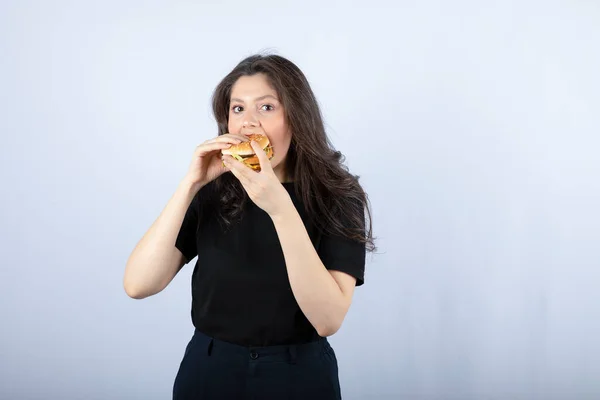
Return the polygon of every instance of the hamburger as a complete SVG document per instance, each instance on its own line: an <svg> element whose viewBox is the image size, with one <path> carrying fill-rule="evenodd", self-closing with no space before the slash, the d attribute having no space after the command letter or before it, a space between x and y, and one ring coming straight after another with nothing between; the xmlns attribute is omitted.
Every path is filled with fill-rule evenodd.
<svg viewBox="0 0 600 400"><path fill-rule="evenodd" d="M260 134L252 134L248 136L249 141L240 143L236 145L232 145L228 148L221 151L223 155L229 155L256 171L261 171L259 159L251 145L251 141L256 141L266 153L269 160L274 156L273 149L267 136Z"/></svg>

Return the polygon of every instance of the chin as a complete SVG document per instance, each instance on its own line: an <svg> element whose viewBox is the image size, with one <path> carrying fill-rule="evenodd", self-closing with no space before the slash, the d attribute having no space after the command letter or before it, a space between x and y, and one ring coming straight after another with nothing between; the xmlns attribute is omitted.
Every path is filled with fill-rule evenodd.
<svg viewBox="0 0 600 400"><path fill-rule="evenodd" d="M275 161L275 163L272 159L271 161L271 165L273 169L275 169L279 167L280 163L279 161Z"/></svg>
<svg viewBox="0 0 600 400"><path fill-rule="evenodd" d="M271 161L271 165L273 169L286 167L285 166L285 159L281 160L282 159L272 159Z"/></svg>

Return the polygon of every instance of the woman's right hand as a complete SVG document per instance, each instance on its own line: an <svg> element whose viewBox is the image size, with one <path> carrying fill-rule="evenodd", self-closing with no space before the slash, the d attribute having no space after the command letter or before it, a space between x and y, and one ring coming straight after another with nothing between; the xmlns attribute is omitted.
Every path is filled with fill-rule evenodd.
<svg viewBox="0 0 600 400"><path fill-rule="evenodd" d="M250 140L245 136L240 134L227 133L206 141L197 147L194 152L192 161L190 165L185 179L192 185L199 189L221 175L228 170L223 165L221 156L221 150L225 149L235 144Z"/></svg>

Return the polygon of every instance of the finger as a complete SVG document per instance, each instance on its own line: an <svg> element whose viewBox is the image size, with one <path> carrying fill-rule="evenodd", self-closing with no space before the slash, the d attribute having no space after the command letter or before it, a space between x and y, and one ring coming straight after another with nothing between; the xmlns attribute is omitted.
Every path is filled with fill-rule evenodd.
<svg viewBox="0 0 600 400"><path fill-rule="evenodd" d="M209 143L203 144L197 147L198 156L199 155L203 155L213 151L223 150L228 148L231 147L231 143L221 142L215 142L213 143Z"/></svg>
<svg viewBox="0 0 600 400"><path fill-rule="evenodd" d="M229 170L242 185L247 192L251 184L239 169L234 168L231 164L240 163L235 160L233 162L229 161L224 161L225 166L226 170Z"/></svg>
<svg viewBox="0 0 600 400"><path fill-rule="evenodd" d="M261 169L261 171L272 171L272 166L265 151L264 150L256 141L251 141L251 145L253 148L259 161Z"/></svg>
<svg viewBox="0 0 600 400"><path fill-rule="evenodd" d="M227 133L223 135L220 136L225 137L230 137L239 139L242 141L249 141L249 140L248 136L242 134L236 133Z"/></svg>
<svg viewBox="0 0 600 400"><path fill-rule="evenodd" d="M252 174L256 173L253 171L242 162L235 159L229 155L225 155L223 158L224 163L229 170L244 184L250 184L252 180Z"/></svg>
<svg viewBox="0 0 600 400"><path fill-rule="evenodd" d="M221 135L219 136L206 141L205 143L225 143L238 144L244 141L239 138L230 136Z"/></svg>

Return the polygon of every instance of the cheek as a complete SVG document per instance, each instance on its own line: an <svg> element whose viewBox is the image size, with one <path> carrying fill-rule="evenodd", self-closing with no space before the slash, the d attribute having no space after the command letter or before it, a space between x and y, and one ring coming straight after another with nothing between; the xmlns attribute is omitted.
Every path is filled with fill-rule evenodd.
<svg viewBox="0 0 600 400"><path fill-rule="evenodd" d="M265 130L269 135L270 139L273 143L273 145L279 147L277 148L282 148L287 149L292 136L288 132L287 125L279 123L278 124L274 124L270 126L264 126Z"/></svg>
<svg viewBox="0 0 600 400"><path fill-rule="evenodd" d="M233 119L230 117L227 124L228 128L228 133L237 132L239 129L240 124L234 119Z"/></svg>
<svg viewBox="0 0 600 400"><path fill-rule="evenodd" d="M286 155L288 151L291 139L291 135L286 134L282 134L275 136L272 141L275 152L275 159L277 163L281 161Z"/></svg>

